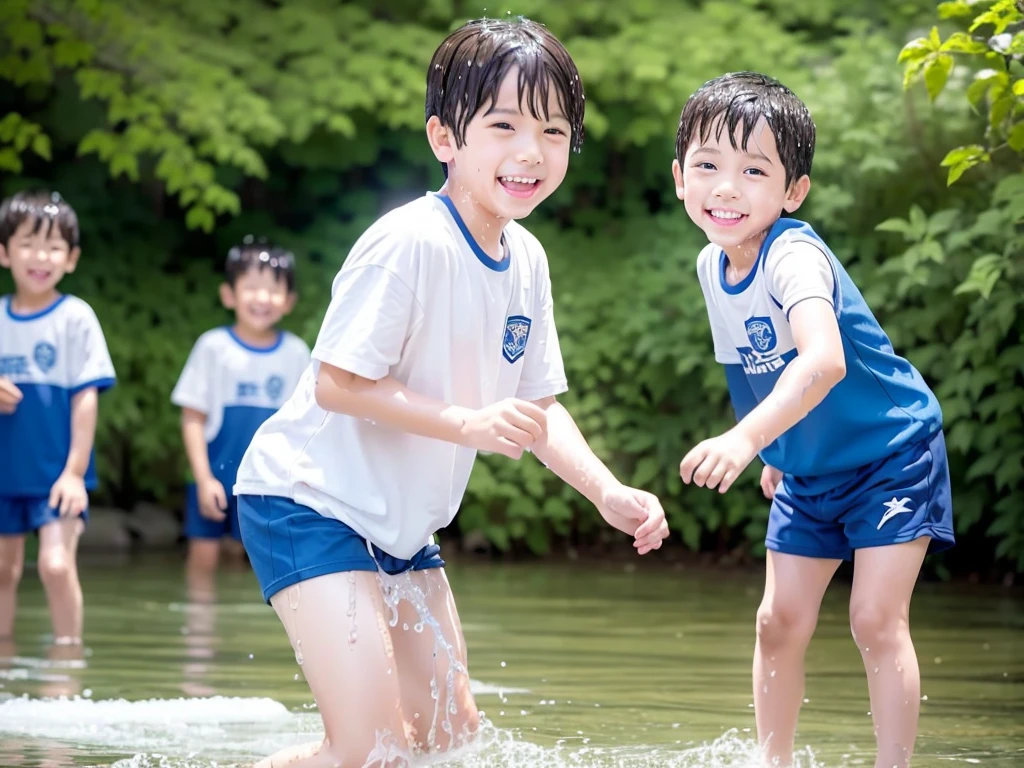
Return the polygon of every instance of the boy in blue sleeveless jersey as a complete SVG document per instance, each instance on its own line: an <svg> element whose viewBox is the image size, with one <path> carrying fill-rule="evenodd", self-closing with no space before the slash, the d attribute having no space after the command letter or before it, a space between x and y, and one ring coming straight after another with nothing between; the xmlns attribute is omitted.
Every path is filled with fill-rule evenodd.
<svg viewBox="0 0 1024 768"><path fill-rule="evenodd" d="M88 517L88 491L96 487L93 446L98 407L98 393L114 385L115 375L100 325L92 309L84 301L56 290L61 279L76 268L80 253L78 220L73 208L56 193L19 193L0 204L0 264L11 271L16 292L0 299L0 623L0 638L13 634L17 589L23 569L25 533L36 531L39 537L38 570L48 599L55 644L81 643L84 604L76 566L77 543Z"/></svg>
<svg viewBox="0 0 1024 768"><path fill-rule="evenodd" d="M953 545L951 498L939 403L916 369L896 352L841 264L807 223L779 216L796 211L809 192L816 130L807 108L788 88L758 73L737 73L710 80L689 99L680 116L673 172L677 195L710 242L698 256L698 274L710 319L716 360L724 365L738 426L693 448L680 463L683 481L725 492L757 454L765 464L760 485L772 504L769 518L766 590L757 617L753 674L757 735L768 759L789 766L804 683L803 662L825 589L841 561L856 556L850 612L852 630L866 667L877 742L877 767L908 766L916 738L920 693L919 669L909 630L909 601L924 555Z"/></svg>
<svg viewBox="0 0 1024 768"><path fill-rule="evenodd" d="M290 252L250 236L229 251L219 295L224 306L235 313L234 326L214 328L197 339L173 392L171 401L182 409L182 434L194 483L187 488L185 533L189 540L188 571L193 588L206 589L218 563L222 541L241 555L236 500L231 492L240 461L257 429L291 394L310 359L308 346L297 336L277 329L277 324L293 307L296 300L294 258Z"/></svg>

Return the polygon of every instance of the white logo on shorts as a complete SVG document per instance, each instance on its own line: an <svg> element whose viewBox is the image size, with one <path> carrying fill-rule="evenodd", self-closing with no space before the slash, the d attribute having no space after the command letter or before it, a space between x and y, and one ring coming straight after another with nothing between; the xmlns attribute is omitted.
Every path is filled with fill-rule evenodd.
<svg viewBox="0 0 1024 768"><path fill-rule="evenodd" d="M905 505L912 500L908 497L897 500L895 496L889 501L882 504L886 507L886 511L883 515L876 529L880 530L883 525L896 515L902 513L908 513L913 511Z"/></svg>

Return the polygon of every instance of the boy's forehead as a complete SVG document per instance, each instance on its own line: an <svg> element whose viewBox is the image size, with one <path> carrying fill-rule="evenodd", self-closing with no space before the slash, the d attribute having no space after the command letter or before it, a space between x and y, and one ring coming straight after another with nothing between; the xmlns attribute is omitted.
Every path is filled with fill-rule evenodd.
<svg viewBox="0 0 1024 768"><path fill-rule="evenodd" d="M485 105L479 114L489 116L505 114L512 115L532 116L530 105L532 95L529 87L519 89L519 67L512 67L505 75L498 89L493 102ZM549 76L544 83L538 82L535 86L540 95L547 91L547 106L549 118L568 121L560 101L557 87Z"/></svg>
<svg viewBox="0 0 1024 768"><path fill-rule="evenodd" d="M698 125L691 140L689 148L690 153L699 151L759 156L771 161L778 159L777 143L772 128L763 116L758 117L756 123L751 127L742 120L737 123L730 139L724 115L719 115L702 125ZM749 127L749 134L744 148L744 135ZM707 139L702 140L702 135L707 132Z"/></svg>
<svg viewBox="0 0 1024 768"><path fill-rule="evenodd" d="M238 273L235 283L237 285L241 284L254 285L281 285L287 287L287 280L286 276L282 271L273 268L265 262L254 262L247 265L243 272Z"/></svg>
<svg viewBox="0 0 1024 768"><path fill-rule="evenodd" d="M58 222L54 217L38 215L34 216L27 216L15 229L11 237L24 239L31 238L41 238L48 242L61 243L68 247L70 245L62 233Z"/></svg>

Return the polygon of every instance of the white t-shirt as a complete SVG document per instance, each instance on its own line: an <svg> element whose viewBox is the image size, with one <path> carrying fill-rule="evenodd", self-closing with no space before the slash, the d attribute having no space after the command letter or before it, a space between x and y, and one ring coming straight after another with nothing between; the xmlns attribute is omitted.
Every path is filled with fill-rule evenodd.
<svg viewBox="0 0 1024 768"><path fill-rule="evenodd" d="M288 402L259 429L241 464L234 493L284 496L344 523L394 557L409 558L427 543L432 534L452 521L462 500L476 453L473 449L380 426L371 422L320 409L313 394L320 362L375 380L389 375L419 394L461 407L480 408L510 397L535 400L565 392L567 386L554 320L546 254L537 240L515 221L503 230L507 257L496 263L475 244L448 198L429 194L380 217L357 241L334 282L331 302L312 353L314 361Z"/></svg>
<svg viewBox="0 0 1024 768"><path fill-rule="evenodd" d="M258 427L290 396L310 361L310 351L305 342L291 333L281 331L274 345L262 348L247 345L227 326L206 331L195 343L171 396L174 405L195 410L206 415L205 432L212 472L229 493L234 483L238 465Z"/></svg>
<svg viewBox="0 0 1024 768"><path fill-rule="evenodd" d="M21 390L23 398L13 414L0 414L0 496L45 497L66 464L71 441L71 409L73 397L85 388L93 387L102 392L115 384L115 374L102 329L94 312L86 302L74 296L62 295L51 306L37 313L24 315L14 312L10 296L0 297L0 377L8 378ZM95 488L97 483L93 454L83 480L88 490Z"/></svg>

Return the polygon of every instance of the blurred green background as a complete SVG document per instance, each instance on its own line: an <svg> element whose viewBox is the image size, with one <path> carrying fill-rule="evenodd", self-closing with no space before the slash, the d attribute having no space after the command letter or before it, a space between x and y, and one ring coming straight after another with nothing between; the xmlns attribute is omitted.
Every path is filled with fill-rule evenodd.
<svg viewBox="0 0 1024 768"><path fill-rule="evenodd" d="M693 444L733 423L723 374L716 364L693 261L704 240L675 199L670 173L677 119L686 97L703 82L726 71L757 69L782 80L807 102L819 128L812 193L800 213L825 237L859 286L893 341L936 389L944 410L960 546L930 563L933 574L998 578L1024 570L1024 346L1022 342L1024 179L1024 83L1022 18L1013 0L940 3L923 0L593 0L523 0L507 5L441 0L287 0L89 0L53 2L4 1L0 16L0 193L42 184L57 189L76 207L82 223L83 262L61 287L92 303L103 325L118 373L119 385L102 399L97 451L102 483L94 502L129 507L141 499L180 508L186 466L170 392L197 335L229 320L215 292L227 247L249 232L281 241L298 255L300 303L285 326L313 342L338 268L358 234L383 211L441 185L441 175L422 135L426 64L445 33L472 17L522 14L548 25L575 57L587 92L587 138L561 189L526 222L548 249L570 390L564 399L595 448L623 479L661 495L676 537L667 558L695 551L741 562L762 556L768 507L758 487L759 461L727 496L681 487L677 463ZM601 550L608 535L595 510L530 457L518 463L487 456L479 460L452 537L480 531L495 551L539 554Z"/></svg>

